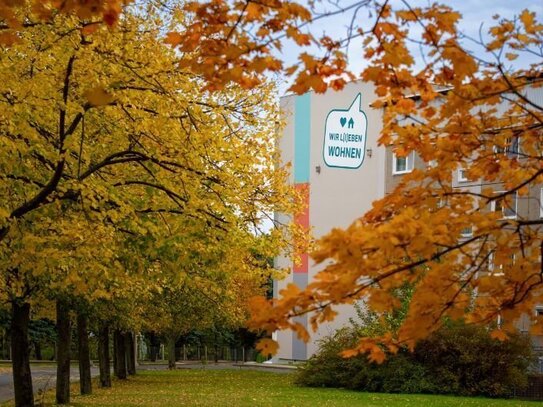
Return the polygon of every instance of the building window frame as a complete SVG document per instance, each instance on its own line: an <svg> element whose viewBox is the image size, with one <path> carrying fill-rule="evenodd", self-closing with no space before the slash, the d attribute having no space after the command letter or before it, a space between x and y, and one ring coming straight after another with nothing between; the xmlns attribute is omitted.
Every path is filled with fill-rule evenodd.
<svg viewBox="0 0 543 407"><path fill-rule="evenodd" d="M494 263L495 255L495 253L491 253L489 257L488 270L490 274L490 275L498 277L506 275L505 274L503 270L504 270L504 266L505 265L501 264L498 266ZM511 261L510 266L514 266L516 259L516 255L512 253L510 260Z"/></svg>
<svg viewBox="0 0 543 407"><path fill-rule="evenodd" d="M463 238L469 238L473 237L473 227L471 226L464 228L460 231L460 236Z"/></svg>
<svg viewBox="0 0 543 407"><path fill-rule="evenodd" d="M413 151L412 151L404 157L399 157L394 153L393 152L392 161L392 174L395 175L400 175L409 173L413 171L414 167L415 156L415 152ZM405 159L405 169L402 170L398 170L398 163L400 159Z"/></svg>
<svg viewBox="0 0 543 407"><path fill-rule="evenodd" d="M457 176L458 182L468 182L469 180L465 173L466 173L467 170L463 168L459 168L457 171Z"/></svg>
<svg viewBox="0 0 543 407"><path fill-rule="evenodd" d="M513 196L514 207L507 207L502 204L500 204L501 211L502 215L501 219L516 219L518 215L518 195L516 191L514 194L510 194ZM503 202L507 199L504 197L497 200L493 200L490 205L491 212L497 212L497 202ZM513 214L508 216L506 210L512 210ZM500 194L507 191L496 191L495 194Z"/></svg>
<svg viewBox="0 0 543 407"><path fill-rule="evenodd" d="M508 137L505 141L505 145L494 145L493 149L494 153L498 154L502 154L507 156L510 158L514 158L520 156L520 138L517 134L516 136Z"/></svg>

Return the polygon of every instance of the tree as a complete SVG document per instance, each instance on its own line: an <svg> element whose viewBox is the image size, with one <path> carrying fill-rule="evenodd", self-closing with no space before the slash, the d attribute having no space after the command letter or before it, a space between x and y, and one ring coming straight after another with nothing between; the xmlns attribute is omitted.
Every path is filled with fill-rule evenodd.
<svg viewBox="0 0 543 407"><path fill-rule="evenodd" d="M150 245L157 254L153 260L154 266L160 269L163 277L159 288L150 295L143 308L144 329L162 335L166 340L170 368L175 368L175 347L180 337L196 330L201 331L217 326L235 328L242 326L248 315L246 307L250 297L265 292L265 282L273 271L265 257L259 255L259 250L266 249L268 236L256 236L249 231L230 231L227 235L219 229L210 229L203 223L185 219L178 219L171 222L166 237Z"/></svg>
<svg viewBox="0 0 543 407"><path fill-rule="evenodd" d="M77 298L88 302L128 300L151 289L155 271L137 251L138 245L163 238L163 230L177 217L196 220L208 228L248 240L257 238L253 232L276 208L290 213L296 205L285 182L286 170L276 167L275 136L278 114L269 84L247 91L233 84L214 94L200 92L201 77L186 69L179 69L176 53L164 45L160 36L162 24L156 8L126 11L115 31L71 15L54 15L46 22L30 13L23 17L25 28L17 34L17 42L2 51L0 71L4 89L0 96L0 154L0 195L9 198L0 203L0 273L5 284L0 285L0 297L13 307L14 362L15 385L28 399L17 398L17 405L32 405L32 396L27 344L22 338L28 336L29 302L44 296L64 302ZM277 228L260 248L265 256L273 256L285 243L285 231ZM60 306L61 315L68 315L69 309Z"/></svg>
<svg viewBox="0 0 543 407"><path fill-rule="evenodd" d="M379 97L376 107L384 108L384 121L379 143L393 149L397 155L404 156L414 151L428 166L409 173L392 193L375 202L372 209L344 230L335 229L318 241L312 256L316 262L327 264L304 291L289 285L277 301L255 300L253 324L270 330L292 328L307 340L308 332L293 320L293 316L309 312L313 328L335 317L334 307L364 298L371 308L380 312L390 311L398 305L393 295L395 289L408 281L415 289L404 323L397 332L362 339L346 356L368 351L372 360L383 361L386 349L394 352L403 344L413 349L417 341L439 328L445 318L464 318L470 323L483 324L502 323L492 334L502 339L515 330L515 321L523 314L532 319L532 334L543 334L543 319L534 315L534 305L543 303L543 268L541 263L543 222L538 215L529 217L519 211L514 218L506 216L516 198L539 202L543 178L541 141L543 125L543 108L541 104L543 24L538 22L534 13L526 10L512 20L496 18L496 24L480 39L467 38L457 31L460 15L448 7L435 4L417 9L404 2L394 7L387 1L378 5L373 31L364 39L365 55L370 64L362 73L363 79L374 83ZM452 187L452 173L462 168L467 178L484 185L481 192ZM423 48L423 59L417 63L408 44L413 40ZM535 61L516 66L514 60L522 55ZM463 238L465 228L471 228L472 235ZM273 344L265 341L263 349L273 349Z"/></svg>

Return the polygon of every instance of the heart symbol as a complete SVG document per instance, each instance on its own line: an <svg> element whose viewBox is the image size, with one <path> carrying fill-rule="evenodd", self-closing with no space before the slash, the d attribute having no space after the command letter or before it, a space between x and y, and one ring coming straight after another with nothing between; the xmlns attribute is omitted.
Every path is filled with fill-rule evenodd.
<svg viewBox="0 0 543 407"><path fill-rule="evenodd" d="M340 123L343 128L344 126L345 125L347 121L346 117L341 117L340 119Z"/></svg>

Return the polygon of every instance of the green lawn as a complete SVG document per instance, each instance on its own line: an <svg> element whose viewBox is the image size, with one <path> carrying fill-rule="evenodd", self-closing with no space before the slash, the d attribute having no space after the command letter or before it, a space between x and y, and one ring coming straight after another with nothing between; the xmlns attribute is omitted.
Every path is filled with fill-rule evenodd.
<svg viewBox="0 0 543 407"><path fill-rule="evenodd" d="M113 389L96 389L92 396L72 396L72 406L218 406L230 407L247 406L362 406L367 407L382 406L425 406L535 406L541 403L519 401L475 398L462 398L443 396L382 394L356 392L336 389L310 388L301 388L292 384L292 375L246 370L198 370L154 371L144 371L124 382L115 381ZM45 396L45 405L51 405L54 395L51 391ZM77 392L77 387L73 386L73 392Z"/></svg>

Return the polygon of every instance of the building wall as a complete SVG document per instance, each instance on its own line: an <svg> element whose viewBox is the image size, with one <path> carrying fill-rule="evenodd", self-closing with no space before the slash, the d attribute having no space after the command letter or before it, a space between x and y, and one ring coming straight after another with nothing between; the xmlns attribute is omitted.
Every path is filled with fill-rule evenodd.
<svg viewBox="0 0 543 407"><path fill-rule="evenodd" d="M313 236L317 239L331 231L335 227L344 228L370 209L373 201L384 196L385 176L383 170L385 159L385 149L377 146L382 121L382 111L369 107L376 97L371 85L359 83L350 83L341 92L329 91L324 94L309 93L301 96L287 96L281 99L281 107L287 122L280 144L283 162L292 162L292 174L291 181L300 188L305 188L308 193L308 224L312 228ZM327 166L323 154L326 118L331 110L348 110L359 93L361 97L361 109L364 113L367 121L365 155L361 165L354 169ZM296 339L290 331L277 332L276 337L280 345L278 359L301 360L310 357L316 350L318 339L329 334L346 323L353 314L353 308L345 306L338 309L340 313L336 320L320 327L319 331L312 335L311 343L306 344ZM292 267L293 271L286 279L276 282L274 288L275 295L291 281L303 288L324 265L315 265L311 259L306 259L307 263L294 267L289 259L282 257L276 259L276 267ZM300 318L301 322L307 324L307 316ZM296 219L303 224L305 219Z"/></svg>

